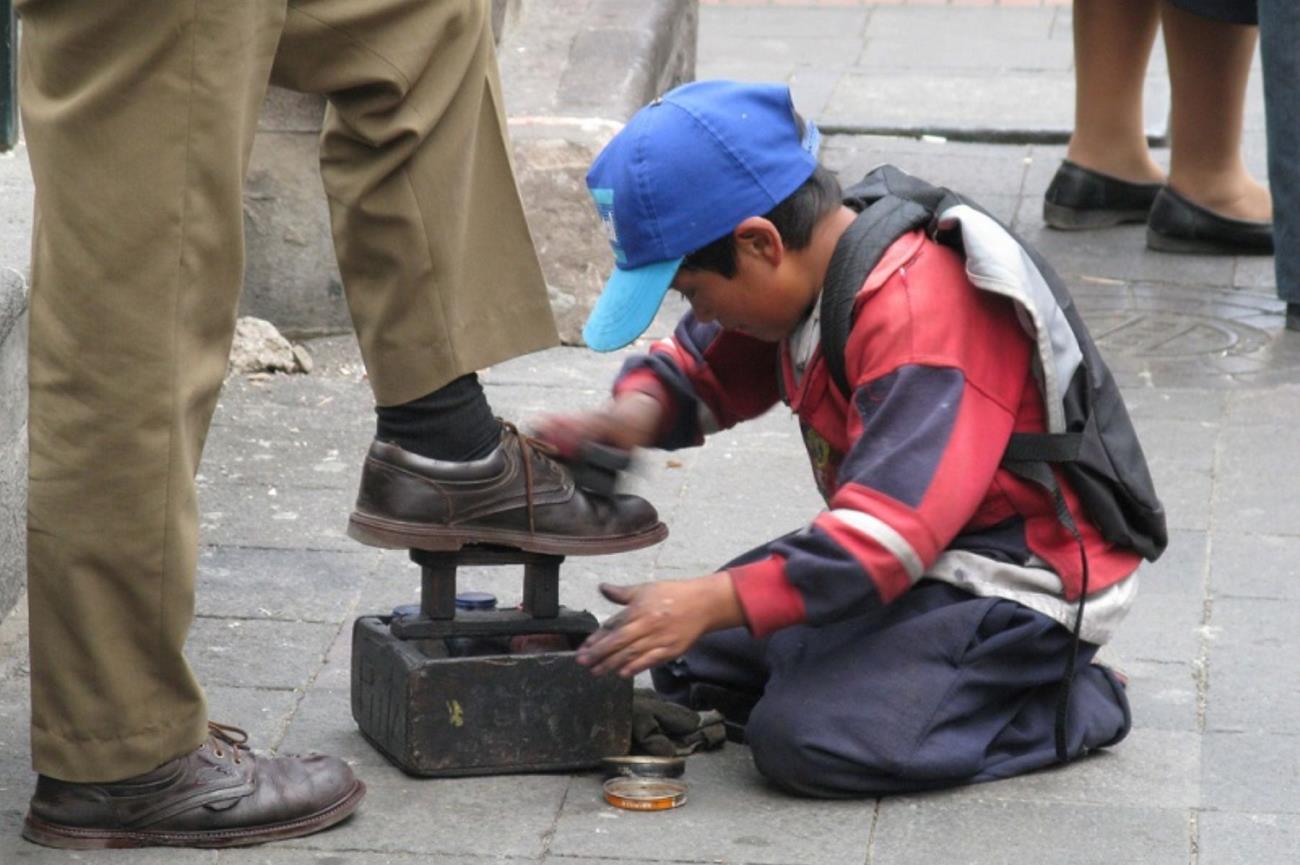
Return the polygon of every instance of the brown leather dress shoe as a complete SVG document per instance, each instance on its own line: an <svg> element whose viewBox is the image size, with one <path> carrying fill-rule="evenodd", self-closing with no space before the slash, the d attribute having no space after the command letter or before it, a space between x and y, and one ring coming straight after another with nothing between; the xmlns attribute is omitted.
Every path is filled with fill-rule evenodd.
<svg viewBox="0 0 1300 865"><path fill-rule="evenodd" d="M419 456L387 443L373 441L365 462L357 503L349 522L348 535L364 544L390 548L453 551L470 544L508 546L533 552L562 555L600 555L642 548L663 540L668 533L651 504L634 495L600 496L577 487L569 471L554 459L555 451L547 445L521 434L512 426L504 423L501 444L489 457L469 462L439 461Z"/></svg>
<svg viewBox="0 0 1300 865"><path fill-rule="evenodd" d="M149 773L113 783L70 783L40 775L22 831L27 840L50 847L84 849L160 846L216 848L247 845L311 834L342 821L356 809L366 790L344 761L324 755L271 757L257 754L246 747L247 735L240 729L209 722L210 738L194 752L172 760Z"/></svg>

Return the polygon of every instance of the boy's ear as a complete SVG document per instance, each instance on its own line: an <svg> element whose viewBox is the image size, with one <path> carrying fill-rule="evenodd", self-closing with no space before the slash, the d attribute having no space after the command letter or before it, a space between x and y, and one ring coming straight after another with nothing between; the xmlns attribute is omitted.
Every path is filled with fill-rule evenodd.
<svg viewBox="0 0 1300 865"><path fill-rule="evenodd" d="M757 257L774 267L780 265L784 256L784 244L780 233L771 221L761 216L754 216L745 219L735 228L733 233L738 257L748 255Z"/></svg>

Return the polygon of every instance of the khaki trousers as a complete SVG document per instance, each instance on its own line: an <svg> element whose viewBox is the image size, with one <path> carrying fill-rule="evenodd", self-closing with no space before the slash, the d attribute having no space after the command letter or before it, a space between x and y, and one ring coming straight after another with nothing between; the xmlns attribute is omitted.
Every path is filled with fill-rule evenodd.
<svg viewBox="0 0 1300 865"><path fill-rule="evenodd" d="M243 272L241 187L267 82L329 97L320 164L348 300L378 403L395 404L426 394L461 374L556 343L547 297L510 166L486 0L19 0L22 30L21 102L37 193L31 302L29 564L33 760L36 771L70 781L108 781L141 773L198 746L206 736L206 702L182 652L193 614L198 537L194 477L225 370Z"/></svg>

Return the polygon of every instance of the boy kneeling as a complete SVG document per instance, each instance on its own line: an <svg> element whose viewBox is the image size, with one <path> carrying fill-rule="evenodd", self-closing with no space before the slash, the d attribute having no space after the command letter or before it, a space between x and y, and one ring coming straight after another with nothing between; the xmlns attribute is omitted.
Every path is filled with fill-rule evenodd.
<svg viewBox="0 0 1300 865"><path fill-rule="evenodd" d="M1091 661L1131 605L1140 555L1097 526L1063 472L1039 485L1004 463L1013 435L1048 431L1051 408L1041 389L1040 347L1009 298L975 287L962 254L920 228L901 233L852 291L852 318L841 361L848 388L838 388L829 370L819 299L830 272L854 254L842 241L859 214L842 202L840 184L815 159L816 128L802 125L783 86L701 82L676 89L640 111L594 162L588 180L618 263L586 327L584 337L595 350L620 349L646 330L670 287L692 306L671 335L625 365L605 408L543 420L539 433L565 451L585 441L669 449L701 444L706 434L758 416L782 400L798 415L827 509L805 528L745 554L710 576L601 589L624 608L582 646L578 659L596 672L630 676L649 668L661 694L695 708L716 707L741 726L761 773L789 790L813 796L842 797L927 789L1010 777L1120 742L1131 727L1124 683L1116 673ZM1074 519L1057 517L1059 501Z"/></svg>

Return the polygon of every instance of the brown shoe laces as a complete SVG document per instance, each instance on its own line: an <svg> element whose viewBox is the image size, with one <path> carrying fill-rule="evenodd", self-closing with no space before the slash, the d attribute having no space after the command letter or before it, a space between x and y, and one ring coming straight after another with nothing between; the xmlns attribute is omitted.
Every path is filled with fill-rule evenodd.
<svg viewBox="0 0 1300 865"><path fill-rule="evenodd" d="M546 443L524 434L513 424L508 421L499 419L502 426L506 431L517 438L521 454L525 484L526 500L526 507L528 518L528 525L530 534L535 534L533 491L533 471L531 465L533 453L547 460L558 453L553 447Z"/></svg>
<svg viewBox="0 0 1300 865"><path fill-rule="evenodd" d="M209 736L212 742L214 756L219 759L224 758L223 744L229 747L236 764L241 763L241 751L250 750L247 745L249 737L246 731L235 726L223 724L209 720L208 725Z"/></svg>

